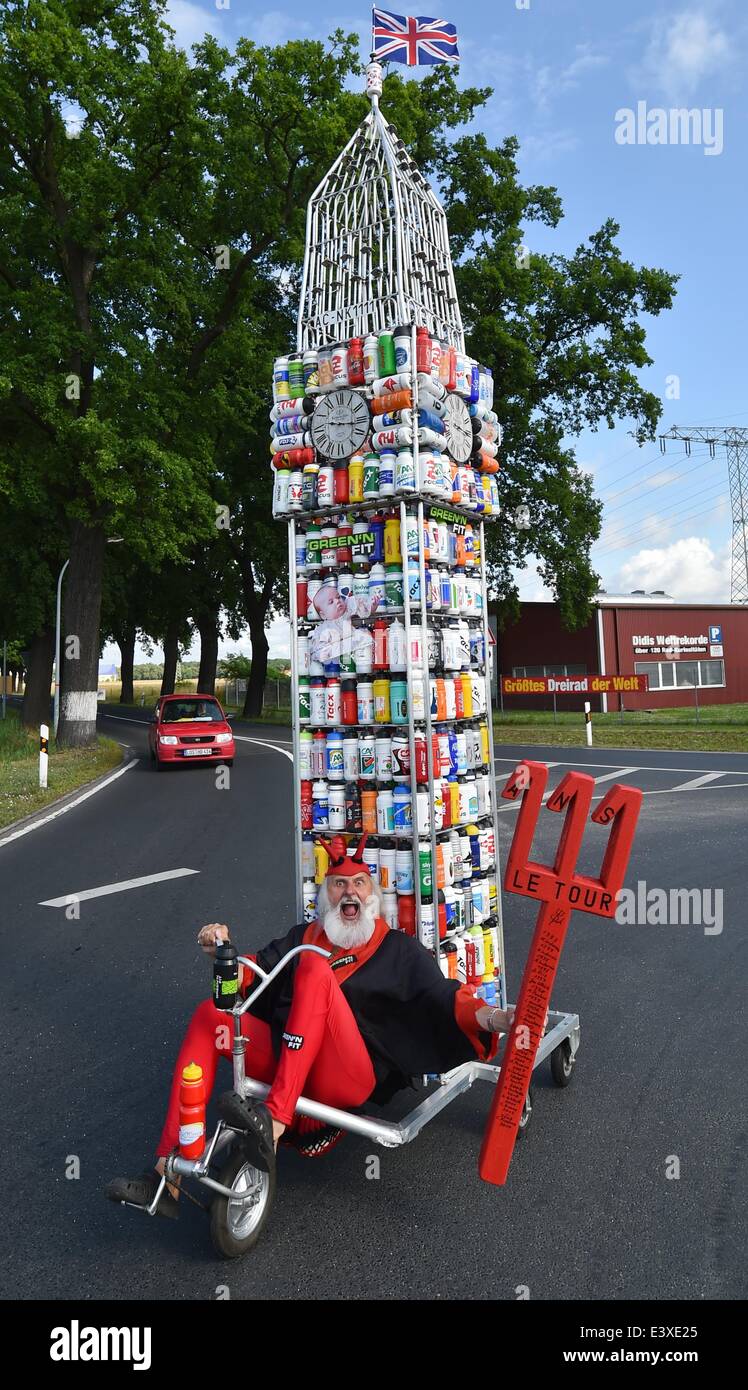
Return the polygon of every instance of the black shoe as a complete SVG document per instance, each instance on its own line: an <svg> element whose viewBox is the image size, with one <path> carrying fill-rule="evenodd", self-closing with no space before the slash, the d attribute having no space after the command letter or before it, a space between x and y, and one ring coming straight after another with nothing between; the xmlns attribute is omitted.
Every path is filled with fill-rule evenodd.
<svg viewBox="0 0 748 1390"><path fill-rule="evenodd" d="M303 1158L320 1158L345 1137L343 1131L322 1121L315 1121L305 1117L299 1117L293 1126L284 1131L279 1142L295 1149Z"/></svg>
<svg viewBox="0 0 748 1390"><path fill-rule="evenodd" d="M219 1115L226 1124L240 1133L242 1146L249 1162L258 1169L266 1173L271 1172L275 1165L275 1154L271 1115L263 1103L240 1097L237 1092L225 1092L219 1099L217 1105Z"/></svg>
<svg viewBox="0 0 748 1390"><path fill-rule="evenodd" d="M116 1178L109 1183L105 1189L105 1194L108 1199L119 1204L127 1203L144 1208L151 1206L162 1178L153 1170L147 1170L137 1179ZM167 1185L162 1193L155 1214L172 1219L177 1219L180 1202L171 1195Z"/></svg>

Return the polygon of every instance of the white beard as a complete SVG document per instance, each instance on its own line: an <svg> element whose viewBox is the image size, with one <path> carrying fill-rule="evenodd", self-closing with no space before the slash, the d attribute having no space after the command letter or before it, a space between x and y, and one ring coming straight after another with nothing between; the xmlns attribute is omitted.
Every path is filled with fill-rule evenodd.
<svg viewBox="0 0 748 1390"><path fill-rule="evenodd" d="M336 946L349 949L366 944L373 934L376 924L376 919L379 914L379 905L376 897L374 893L361 906L359 917L355 922L350 922L341 916L339 908L330 908L324 913L323 924L325 933L329 941Z"/></svg>

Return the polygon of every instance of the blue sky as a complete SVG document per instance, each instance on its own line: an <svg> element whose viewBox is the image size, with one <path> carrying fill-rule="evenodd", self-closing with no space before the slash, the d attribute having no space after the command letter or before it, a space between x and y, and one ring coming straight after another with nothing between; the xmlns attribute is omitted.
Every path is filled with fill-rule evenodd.
<svg viewBox="0 0 748 1390"><path fill-rule="evenodd" d="M435 14L456 23L462 60L457 81L495 89L475 122L491 142L513 133L519 138L521 180L556 185L566 214L558 229L528 228L529 248L569 253L609 216L619 222L621 250L636 263L665 268L681 275L674 310L647 323L651 367L641 375L646 386L664 400L663 430L672 425L748 425L746 374L745 206L748 99L742 79L748 47L748 7L740 0L626 0L625 6L596 0L476 0L466 9L449 0ZM606 507L604 530L592 558L607 591L663 588L682 601L729 601L730 512L725 452L710 460L705 449L685 459L682 445L671 441L663 459L657 444L636 448L623 421L616 429L585 434L576 444L579 463L591 471ZM366 4L328 13L322 22L297 0L266 12L243 0L171 0L169 15L179 44L188 47L208 29L230 45L241 33L263 44L327 34L337 27L360 35L362 57L368 53L371 11ZM615 136L625 110L636 113L641 102L646 113L684 108L704 112L700 145L669 138L667 143L622 143ZM524 599L548 598L532 566L520 574L520 593ZM273 628L273 652L287 652L287 626ZM418 76L429 69L402 69Z"/></svg>

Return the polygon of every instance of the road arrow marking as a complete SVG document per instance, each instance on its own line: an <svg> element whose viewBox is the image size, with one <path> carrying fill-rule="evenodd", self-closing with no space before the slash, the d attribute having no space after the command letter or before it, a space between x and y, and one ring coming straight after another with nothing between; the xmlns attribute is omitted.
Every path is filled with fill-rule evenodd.
<svg viewBox="0 0 748 1390"><path fill-rule="evenodd" d="M199 873L198 871L187 868L180 868L173 870L105 885L99 887L65 895L54 899L42 901L39 905L55 907L66 907L72 903L76 903L152 884Z"/></svg>

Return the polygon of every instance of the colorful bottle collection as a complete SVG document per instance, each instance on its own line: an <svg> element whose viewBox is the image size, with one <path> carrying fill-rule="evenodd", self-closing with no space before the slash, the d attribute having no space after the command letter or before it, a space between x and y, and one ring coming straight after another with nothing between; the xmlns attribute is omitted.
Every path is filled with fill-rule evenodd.
<svg viewBox="0 0 748 1390"><path fill-rule="evenodd" d="M327 834L370 835L365 859L382 889L387 922L433 943L437 926L441 942L482 925L496 909L495 854L485 666L480 531L457 515L434 514L427 508L420 534L417 512L406 512L404 533L400 512L377 510L362 516L339 513L326 520L297 523L295 536L300 804L305 915L311 921L325 867L314 854L314 837ZM315 630L333 614L351 611L347 642L330 662L315 657ZM437 842L436 901L432 894L431 829ZM409 700L413 702L415 770L412 777ZM409 589L410 647L404 619L404 581ZM421 919L415 922L414 874L419 876ZM426 605L421 596L420 553L424 555ZM425 730L427 701L432 722L430 751ZM452 968L452 951L447 951L441 966ZM365 599L364 617L358 617L356 602ZM469 970L465 982L476 984Z"/></svg>
<svg viewBox="0 0 748 1390"><path fill-rule="evenodd" d="M302 897L304 920L313 920L328 861L320 837L338 833L353 843L366 831L365 862L381 890L383 915L390 926L412 934L438 955L443 974L466 984L489 1003L500 1003L502 994L493 771L490 750L485 628L485 558L481 552L483 520L499 513L498 460L503 431L493 407L492 373L419 325L403 325L276 359L270 444L274 473L273 514L294 522L298 784ZM369 432L341 457L325 456L324 411L315 430L315 413L330 392L352 390L367 403ZM451 433L455 413L462 423L460 437ZM450 406L449 396L461 398L462 407ZM451 441L462 462L451 456Z"/></svg>
<svg viewBox="0 0 748 1390"><path fill-rule="evenodd" d="M270 447L274 472L273 515L280 516L391 497L424 496L490 516L499 512L500 498L496 476L503 430L493 409L493 373L453 347L431 337L424 326L413 327L401 324L392 330L277 358L274 365ZM343 459L328 459L315 447L312 430L315 407L326 394L344 388L360 391L368 404L370 430L358 451ZM448 441L448 396L459 396L468 408L472 433L469 458L459 463L450 457Z"/></svg>

